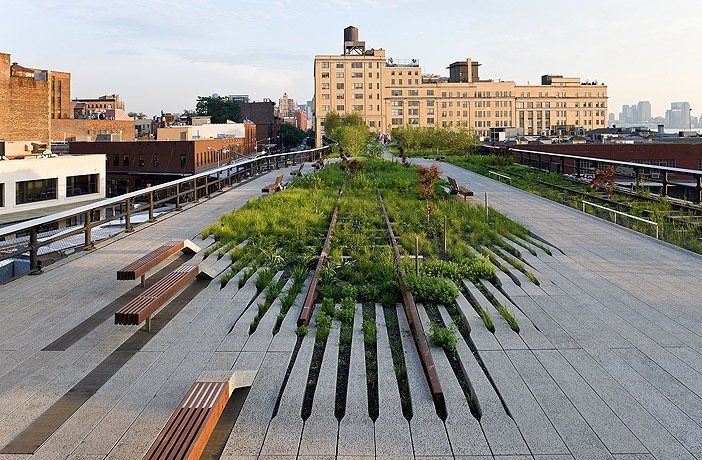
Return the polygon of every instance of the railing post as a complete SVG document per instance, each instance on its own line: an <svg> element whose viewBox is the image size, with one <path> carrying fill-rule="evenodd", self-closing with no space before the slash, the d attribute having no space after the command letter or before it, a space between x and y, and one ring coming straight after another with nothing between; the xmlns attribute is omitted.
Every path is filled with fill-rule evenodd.
<svg viewBox="0 0 702 460"><path fill-rule="evenodd" d="M94 249L94 245L92 239L92 211L86 211L84 214L84 250L90 250Z"/></svg>
<svg viewBox="0 0 702 460"><path fill-rule="evenodd" d="M208 198L210 197L209 182L209 174L208 174L204 176L205 182L205 192L204 196Z"/></svg>
<svg viewBox="0 0 702 460"><path fill-rule="evenodd" d="M699 204L702 200L702 176L697 176L696 179L696 189L695 202Z"/></svg>
<svg viewBox="0 0 702 460"><path fill-rule="evenodd" d="M149 222L154 222L154 199L153 192L149 192Z"/></svg>
<svg viewBox="0 0 702 460"><path fill-rule="evenodd" d="M663 196L667 196L668 180L668 172L666 171L663 172L662 187L662 194Z"/></svg>
<svg viewBox="0 0 702 460"><path fill-rule="evenodd" d="M36 227L32 227L30 230L30 241L29 245L30 259L30 274L41 274L41 266L38 259L38 251L39 247L38 242L38 232Z"/></svg>
<svg viewBox="0 0 702 460"><path fill-rule="evenodd" d="M131 224L131 199L127 197L125 201L126 205L126 209L125 226L125 232L131 232L133 231L133 227Z"/></svg>
<svg viewBox="0 0 702 460"><path fill-rule="evenodd" d="M198 201L197 182L197 178L193 179L193 202L197 202Z"/></svg>
<svg viewBox="0 0 702 460"><path fill-rule="evenodd" d="M220 191L222 190L221 181L221 172L219 169L217 172L217 190Z"/></svg>
<svg viewBox="0 0 702 460"><path fill-rule="evenodd" d="M176 204L175 208L176 210L180 210L181 209L180 204L180 183L179 183L177 184L176 185Z"/></svg>

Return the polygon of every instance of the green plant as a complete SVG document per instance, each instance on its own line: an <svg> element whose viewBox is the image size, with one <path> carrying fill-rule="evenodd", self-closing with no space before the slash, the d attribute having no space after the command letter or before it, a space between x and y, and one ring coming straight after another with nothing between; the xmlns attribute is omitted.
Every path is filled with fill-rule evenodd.
<svg viewBox="0 0 702 460"><path fill-rule="evenodd" d="M316 337L323 340L327 338L331 330L332 322L332 317L321 311L316 317L315 324L317 328Z"/></svg>
<svg viewBox="0 0 702 460"><path fill-rule="evenodd" d="M498 312L506 321L509 325L511 329L515 332L519 333L520 329L518 323L516 319L513 315L511 311L504 306L499 303L496 307Z"/></svg>
<svg viewBox="0 0 702 460"><path fill-rule="evenodd" d="M374 320L368 319L364 319L362 323L362 328L364 336L364 342L368 345L374 345L377 341L377 326Z"/></svg>
<svg viewBox="0 0 702 460"><path fill-rule="evenodd" d="M430 303L435 305L452 303L459 294L459 289L450 279L424 276L407 275L407 285L414 297L416 301Z"/></svg>
<svg viewBox="0 0 702 460"><path fill-rule="evenodd" d="M354 298L348 297L342 300L341 304L341 308L336 312L336 316L343 325L353 325L354 317L356 308L356 304Z"/></svg>
<svg viewBox="0 0 702 460"><path fill-rule="evenodd" d="M260 292L267 288L272 282L275 274L271 268L267 268L260 271L255 284L258 292Z"/></svg>
<svg viewBox="0 0 702 460"><path fill-rule="evenodd" d="M296 328L296 335L299 337L304 337L308 334L309 330L308 326L306 325L301 325Z"/></svg>
<svg viewBox="0 0 702 460"><path fill-rule="evenodd" d="M457 343L456 330L456 326L452 323L450 327L444 327L435 322L430 321L429 336L429 340L433 345L438 346L449 352L456 352Z"/></svg>
<svg viewBox="0 0 702 460"><path fill-rule="evenodd" d="M323 313L327 315L327 316L332 317L335 315L335 303L333 298L327 297L322 300L321 307L322 314Z"/></svg>

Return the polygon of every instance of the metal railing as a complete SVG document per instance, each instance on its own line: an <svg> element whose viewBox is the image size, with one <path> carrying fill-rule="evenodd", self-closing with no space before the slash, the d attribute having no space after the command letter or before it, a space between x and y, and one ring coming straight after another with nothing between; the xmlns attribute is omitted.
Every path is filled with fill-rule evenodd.
<svg viewBox="0 0 702 460"><path fill-rule="evenodd" d="M497 180L501 179L499 178L507 180L508 183L511 183L512 178L511 177L497 172L492 170L489 170L487 174L495 176L499 179Z"/></svg>
<svg viewBox="0 0 702 460"><path fill-rule="evenodd" d="M586 210L586 205L604 210L609 212L613 214L614 218L613 219L614 224L618 224L617 219L617 215L625 216L625 217L649 224L654 226L656 239L659 239L659 224L655 222L629 214L596 204L588 201L582 200L582 210L585 214Z"/></svg>
<svg viewBox="0 0 702 460"><path fill-rule="evenodd" d="M221 191L226 187L230 188L244 180L265 172L285 166L318 160L328 154L329 147L244 158L225 165L162 184L150 187L16 224L0 227L0 262L8 259L29 257L29 273L41 273L40 248L81 235L83 249L90 251L94 246L93 230L97 227L119 219L124 232L132 232L134 227L134 213L143 210L148 211L148 223L155 220L159 205L173 204L175 210L180 210L182 205L188 202L197 202L204 197L209 197L211 193ZM80 225L61 228L70 220L83 221ZM73 242L64 247L81 247L80 243ZM108 216L107 209L113 209L112 215Z"/></svg>
<svg viewBox="0 0 702 460"><path fill-rule="evenodd" d="M602 165L614 166L617 170L616 175L620 177L630 177L636 182L644 180L661 184L661 196L668 196L668 186L678 186L686 190L693 190L691 198L686 191L686 199L698 203L702 202L702 170L698 170L656 165L582 156L528 149L484 145L483 148L490 153L507 157L511 156L513 161L547 171L578 176L594 176L595 171ZM671 177L689 177L692 183L676 182L670 180Z"/></svg>

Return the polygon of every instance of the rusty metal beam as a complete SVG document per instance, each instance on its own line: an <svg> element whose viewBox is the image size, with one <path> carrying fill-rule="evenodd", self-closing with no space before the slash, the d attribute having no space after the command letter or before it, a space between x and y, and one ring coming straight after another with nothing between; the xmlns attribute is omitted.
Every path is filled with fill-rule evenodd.
<svg viewBox="0 0 702 460"><path fill-rule="evenodd" d="M437 410L445 413L446 409L444 395L419 314L412 295L406 285L405 276L402 260L391 223L387 213L381 193L377 189L377 195L383 217L387 228L388 238L398 269L398 278L400 289L402 294L403 306L418 352Z"/></svg>

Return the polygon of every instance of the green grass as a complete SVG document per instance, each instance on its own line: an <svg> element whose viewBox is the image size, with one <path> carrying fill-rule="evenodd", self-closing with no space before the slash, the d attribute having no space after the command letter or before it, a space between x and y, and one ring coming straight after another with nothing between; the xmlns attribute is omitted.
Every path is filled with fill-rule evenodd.
<svg viewBox="0 0 702 460"><path fill-rule="evenodd" d="M456 327L454 323L448 328L430 320L428 340L434 345L442 348L448 352L455 353L457 344Z"/></svg>

